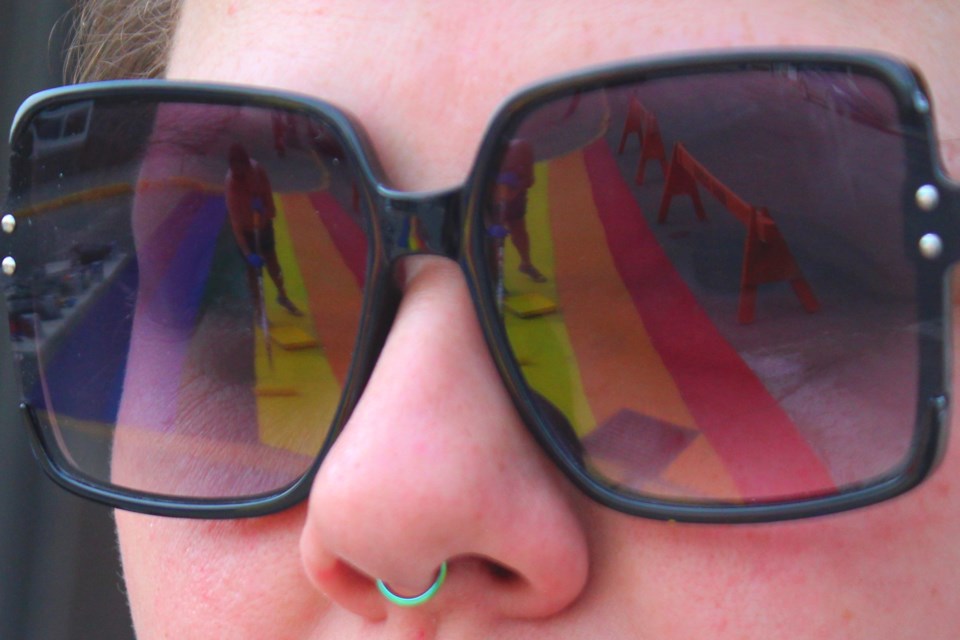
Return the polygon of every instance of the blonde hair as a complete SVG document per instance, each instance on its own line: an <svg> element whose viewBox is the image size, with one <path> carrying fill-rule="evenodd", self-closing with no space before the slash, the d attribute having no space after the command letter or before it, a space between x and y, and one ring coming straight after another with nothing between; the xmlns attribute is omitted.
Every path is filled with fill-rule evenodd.
<svg viewBox="0 0 960 640"><path fill-rule="evenodd" d="M66 65L68 80L75 82L125 78L140 78L161 77L164 73L182 0L83 0L75 11L72 37L66 53Z"/></svg>

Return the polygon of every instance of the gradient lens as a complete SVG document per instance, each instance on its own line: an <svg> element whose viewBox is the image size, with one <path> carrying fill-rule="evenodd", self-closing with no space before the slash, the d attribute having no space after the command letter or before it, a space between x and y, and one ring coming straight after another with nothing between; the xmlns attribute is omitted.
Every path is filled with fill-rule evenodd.
<svg viewBox="0 0 960 640"><path fill-rule="evenodd" d="M19 266L5 291L24 393L56 462L81 478L143 492L182 497L231 498L274 492L298 480L313 464L336 413L356 341L367 262L366 226L359 213L351 164L333 132L318 118L279 108L103 98L48 107L35 113L15 141L15 191L21 200L12 252Z"/></svg>
<svg viewBox="0 0 960 640"><path fill-rule="evenodd" d="M894 96L881 81L864 75L783 65L775 68L669 77L563 96L530 109L503 141L504 151L487 206L487 255L509 344L544 417L581 452L584 467L609 488L664 500L699 503L771 502L827 495L868 484L900 470L911 453L917 403L918 337L915 265L903 237L903 202L906 172L905 147Z"/></svg>

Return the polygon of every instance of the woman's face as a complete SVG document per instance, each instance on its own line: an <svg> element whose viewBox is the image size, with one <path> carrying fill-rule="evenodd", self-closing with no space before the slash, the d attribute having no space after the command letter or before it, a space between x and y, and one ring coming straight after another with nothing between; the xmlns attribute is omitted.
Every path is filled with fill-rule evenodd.
<svg viewBox="0 0 960 640"><path fill-rule="evenodd" d="M317 476L309 502L275 516L240 521L186 521L117 512L125 575L137 630L141 638L433 638L708 638L941 637L960 626L960 442L955 438L939 471L921 488L899 499L867 509L805 521L755 526L682 525L627 517L593 503L568 484L541 453L516 415L486 348L458 266L438 258L419 258L404 265L404 301L364 396ZM168 72L170 78L259 85L315 95L348 109L365 125L388 175L401 190L430 190L463 181L491 113L510 92L548 76L594 64L707 48L809 45L876 49L906 58L922 70L931 85L947 169L960 175L960 89L955 63L959 56L960 7L950 2L906 3L832 0L631 2L559 0L537 3L497 0L481 3L276 0L186 0ZM378 594L373 578L381 578L402 594L422 591L442 561L450 560L448 580L432 603L412 610L392 606Z"/></svg>

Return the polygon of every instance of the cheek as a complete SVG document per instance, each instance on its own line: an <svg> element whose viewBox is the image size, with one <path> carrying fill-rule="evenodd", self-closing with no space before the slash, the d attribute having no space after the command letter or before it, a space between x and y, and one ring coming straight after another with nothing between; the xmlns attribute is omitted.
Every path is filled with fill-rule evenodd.
<svg viewBox="0 0 960 640"><path fill-rule="evenodd" d="M945 169L948 174L956 180L960 177L960 137L953 139L948 139L943 141L941 147L941 153Z"/></svg>
<svg viewBox="0 0 960 640"><path fill-rule="evenodd" d="M278 515L258 519L231 521L194 521L157 518L118 512L117 521L125 579L136 629L141 637L277 637L276 629L286 629L291 636L315 627L329 605L306 581L299 559L298 542L305 509L298 507Z"/></svg>
<svg viewBox="0 0 960 640"><path fill-rule="evenodd" d="M591 507L587 516L594 521L593 595L621 603L619 610L632 610L639 627L657 637L737 637L748 627L759 637L889 637L890 630L908 623L922 637L933 637L960 624L960 613L956 606L960 592L953 568L960 559L960 507L956 491L960 478L960 447L954 446L935 476L920 488L896 500L859 511L805 521L767 525L717 527L636 520Z"/></svg>

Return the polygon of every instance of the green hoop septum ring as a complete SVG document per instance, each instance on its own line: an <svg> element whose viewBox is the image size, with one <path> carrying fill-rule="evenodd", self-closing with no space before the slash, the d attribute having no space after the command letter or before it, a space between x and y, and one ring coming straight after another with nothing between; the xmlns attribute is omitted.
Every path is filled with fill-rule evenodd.
<svg viewBox="0 0 960 640"><path fill-rule="evenodd" d="M447 572L447 563L443 562L440 566L434 583L421 594L413 597L403 597L393 592L382 580L378 579L376 581L377 586L381 594L390 602L398 606L405 607L413 607L424 603L432 599L439 590L445 580Z"/></svg>

